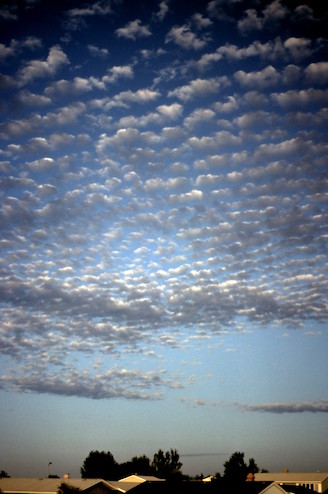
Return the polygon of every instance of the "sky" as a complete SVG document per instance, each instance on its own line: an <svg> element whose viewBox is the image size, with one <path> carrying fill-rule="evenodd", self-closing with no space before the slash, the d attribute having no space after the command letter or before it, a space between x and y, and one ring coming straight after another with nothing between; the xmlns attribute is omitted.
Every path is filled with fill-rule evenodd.
<svg viewBox="0 0 328 494"><path fill-rule="evenodd" d="M165 0L143 1L121 0L2 0L0 4L0 133L1 217L0 298L1 302L0 353L0 468L15 476L46 476L49 462L51 474L80 476L80 468L91 450L110 451L118 463L145 454L151 459L158 450L177 449L186 475L224 473L223 463L237 450L270 471L328 471L327 247L328 233L328 61L327 38L328 12L326 3L289 0Z"/></svg>

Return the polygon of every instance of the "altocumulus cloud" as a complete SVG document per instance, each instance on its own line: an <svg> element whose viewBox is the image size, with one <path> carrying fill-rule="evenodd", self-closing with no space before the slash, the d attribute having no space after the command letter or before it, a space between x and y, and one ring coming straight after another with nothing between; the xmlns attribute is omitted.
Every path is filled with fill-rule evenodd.
<svg viewBox="0 0 328 494"><path fill-rule="evenodd" d="M94 399L100 399L119 398L139 400L159 400L163 398L163 390L168 388L177 389L182 387L180 383L175 379L165 377L166 371L153 371L142 373L138 370L114 369L101 373L92 373L86 370L80 372L76 369L68 368L63 368L59 376L57 372L51 372L43 373L41 366L36 366L23 367L21 376L14 375L10 373L2 375L0 379L0 389L8 390L8 387L17 391L52 394L66 396L88 397ZM42 379L41 381L39 375L41 371Z"/></svg>
<svg viewBox="0 0 328 494"><path fill-rule="evenodd" d="M0 17L11 23L0 44L3 98L0 123L1 229L0 293L2 304L0 340L4 362L3 388L76 396L138 398L164 397L179 381L173 370L161 371L176 349L188 353L196 341L216 340L226 335L244 335L267 328L270 336L277 330L319 334L318 327L327 320L327 218L326 135L328 94L321 11L297 18L282 1L234 2L211 1L176 17L174 2L159 2L147 13L136 4L135 11L124 10L124 2L94 1L80 5L72 0L69 9L54 3L52 21L56 26L49 38L37 27L27 36L18 36L20 25L28 25L30 13L39 14L40 2L31 2L30 8L2 7ZM234 36L218 37L221 22ZM100 40L95 34L106 26L106 37ZM285 34L280 24L292 19ZM99 373L90 370L99 358ZM17 360L25 371L18 371Z"/></svg>
<svg viewBox="0 0 328 494"><path fill-rule="evenodd" d="M238 407L247 411L256 412L263 412L279 414L288 413L302 413L306 412L315 413L328 413L328 400L319 400L321 401L305 402L283 403L275 402L277 403L268 403L249 405L251 404L246 405L240 404L237 405Z"/></svg>

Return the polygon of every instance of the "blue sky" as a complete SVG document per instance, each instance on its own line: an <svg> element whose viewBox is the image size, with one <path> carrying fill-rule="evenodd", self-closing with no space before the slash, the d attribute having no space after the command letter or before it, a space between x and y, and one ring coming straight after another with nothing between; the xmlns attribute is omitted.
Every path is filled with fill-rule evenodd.
<svg viewBox="0 0 328 494"><path fill-rule="evenodd" d="M186 474L223 472L223 464L234 451L242 451L267 470L327 470L328 437L327 288L327 145L328 99L327 10L310 2L277 0L147 1L13 1L0 3L1 114L0 118L1 226L1 357L0 393L2 402L0 467L13 476L44 476L51 460L52 473L76 475L90 450L109 450L120 463L143 453L151 458L160 449L177 448Z"/></svg>

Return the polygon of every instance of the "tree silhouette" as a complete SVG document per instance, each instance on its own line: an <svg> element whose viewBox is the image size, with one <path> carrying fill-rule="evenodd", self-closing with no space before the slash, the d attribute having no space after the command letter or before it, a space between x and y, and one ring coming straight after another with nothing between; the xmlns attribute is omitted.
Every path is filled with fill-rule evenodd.
<svg viewBox="0 0 328 494"><path fill-rule="evenodd" d="M154 470L151 464L151 460L145 455L139 457L135 456L130 461L119 464L119 474L120 478L133 474L154 475Z"/></svg>
<svg viewBox="0 0 328 494"><path fill-rule="evenodd" d="M255 458L250 458L247 466L244 460L244 453L240 452L236 452L231 455L229 460L224 463L224 479L229 482L233 484L241 484L246 480L247 474L251 473L254 474L260 471L254 459Z"/></svg>
<svg viewBox="0 0 328 494"><path fill-rule="evenodd" d="M109 451L107 452L91 451L88 456L84 461L83 465L81 468L81 474L82 478L98 478L115 480L118 476L118 465L113 456Z"/></svg>
<svg viewBox="0 0 328 494"><path fill-rule="evenodd" d="M244 460L244 453L238 452L234 452L231 456L229 460L224 463L224 479L231 483L238 484L243 482L246 480L247 472L247 466Z"/></svg>
<svg viewBox="0 0 328 494"><path fill-rule="evenodd" d="M249 461L247 468L247 473L250 473L255 474L259 472L259 468L257 464L256 463L254 458L250 458Z"/></svg>
<svg viewBox="0 0 328 494"><path fill-rule="evenodd" d="M171 449L165 453L160 449L154 456L152 464L154 471L157 476L161 478L170 479L174 477L178 477L182 475L181 470L182 464L179 460L179 455L176 449L175 450Z"/></svg>

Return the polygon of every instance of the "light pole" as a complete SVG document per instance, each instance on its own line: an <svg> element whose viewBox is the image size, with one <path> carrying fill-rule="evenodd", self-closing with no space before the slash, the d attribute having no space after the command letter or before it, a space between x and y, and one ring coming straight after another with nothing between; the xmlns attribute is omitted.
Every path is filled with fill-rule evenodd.
<svg viewBox="0 0 328 494"><path fill-rule="evenodd" d="M48 470L47 468L48 476L49 478L50 472L50 465L52 465L52 462L49 462L48 465Z"/></svg>

